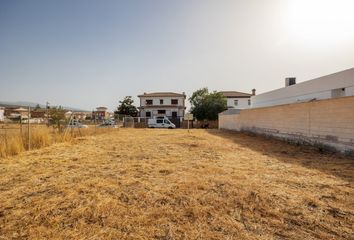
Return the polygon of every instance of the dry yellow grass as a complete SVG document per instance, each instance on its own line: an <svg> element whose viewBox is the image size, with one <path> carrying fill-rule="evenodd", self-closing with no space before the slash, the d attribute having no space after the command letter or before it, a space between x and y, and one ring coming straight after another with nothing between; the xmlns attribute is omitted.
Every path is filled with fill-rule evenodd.
<svg viewBox="0 0 354 240"><path fill-rule="evenodd" d="M62 143L0 160L0 239L352 239L354 219L354 160L343 156L320 153L308 147L293 146L277 141L238 133L222 132L215 130L193 130L189 133L185 130L120 129L114 132L96 136L81 138L75 143Z"/></svg>
<svg viewBox="0 0 354 240"><path fill-rule="evenodd" d="M36 149L48 146L52 144L67 141L75 141L75 138L84 136L95 135L109 131L113 129L105 129L92 127L85 129L71 129L66 131L60 132L52 127L48 127L45 125L32 125L30 128L30 149ZM28 135L27 126L22 126L22 133L20 130L21 126L16 124L1 126L0 131L0 158L5 157L16 155L28 149Z"/></svg>

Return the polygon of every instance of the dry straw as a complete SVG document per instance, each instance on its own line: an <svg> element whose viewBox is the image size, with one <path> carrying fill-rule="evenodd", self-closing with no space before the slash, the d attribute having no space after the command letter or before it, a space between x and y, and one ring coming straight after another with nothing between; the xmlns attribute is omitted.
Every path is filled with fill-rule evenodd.
<svg viewBox="0 0 354 240"><path fill-rule="evenodd" d="M0 159L0 239L199 239L352 239L354 216L354 168L353 159L341 155L319 153L318 150L307 147L290 145L282 142L243 134L210 130L192 130L189 134L186 130L132 129L122 129L97 136L75 138L75 144L67 142L24 153L19 156ZM39 136L36 141L40 144L54 141Z"/></svg>
<svg viewBox="0 0 354 240"><path fill-rule="evenodd" d="M30 139L31 149L37 149L48 146L54 143L65 142L70 142L74 141L78 137L101 134L105 132L115 130L113 129L96 129L95 127L91 127L86 129L73 129L66 131L59 131L56 129L42 125L35 125L31 126L30 133ZM5 157L16 155L28 149L29 139L27 131L20 131L20 128L16 129L12 127L10 130L6 130L6 128L0 129L0 158Z"/></svg>

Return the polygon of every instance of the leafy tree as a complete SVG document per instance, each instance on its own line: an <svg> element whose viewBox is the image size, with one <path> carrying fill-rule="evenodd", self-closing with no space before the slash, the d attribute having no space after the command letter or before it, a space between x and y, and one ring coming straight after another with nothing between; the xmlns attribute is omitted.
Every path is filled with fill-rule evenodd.
<svg viewBox="0 0 354 240"><path fill-rule="evenodd" d="M35 110L39 110L40 109L40 105L38 103L35 108Z"/></svg>
<svg viewBox="0 0 354 240"><path fill-rule="evenodd" d="M60 127L61 123L65 120L65 110L60 106L58 107L53 107L47 110L49 111L48 114L51 121L51 122L57 126L60 131Z"/></svg>
<svg viewBox="0 0 354 240"><path fill-rule="evenodd" d="M120 104L115 112L116 116L118 114L124 115L128 115L134 117L136 117L138 113L138 112L137 108L133 105L134 101L131 96L127 96L121 101L119 101L119 105Z"/></svg>
<svg viewBox="0 0 354 240"><path fill-rule="evenodd" d="M206 87L195 91L189 99L190 102L192 107L197 107L201 105L202 103L202 102L209 93L207 88Z"/></svg>
<svg viewBox="0 0 354 240"><path fill-rule="evenodd" d="M209 92L207 88L203 88L198 90L193 93L189 100L191 104L191 111L196 118L200 120L217 120L218 118L218 114L223 111L227 110L227 101L223 94L215 91L210 93Z"/></svg>

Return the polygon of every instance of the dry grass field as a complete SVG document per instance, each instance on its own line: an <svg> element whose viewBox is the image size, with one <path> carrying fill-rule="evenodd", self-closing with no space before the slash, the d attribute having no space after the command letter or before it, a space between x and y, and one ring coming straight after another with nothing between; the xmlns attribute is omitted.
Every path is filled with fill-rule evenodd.
<svg viewBox="0 0 354 240"><path fill-rule="evenodd" d="M75 141L75 138L78 137L90 135L95 135L111 131L111 129L97 128L95 126L91 126L86 129L71 129L60 131L52 126L48 127L45 125L40 125L32 124L30 127L30 134L28 134L28 126L24 124L0 124L0 158L5 157L16 155L24 151L28 150L28 146L30 141L30 149L37 149L48 146L55 143Z"/></svg>
<svg viewBox="0 0 354 240"><path fill-rule="evenodd" d="M23 153L16 156L0 159L0 239L187 239L353 239L354 215L354 160L340 155L322 153L309 147L291 145L278 141L250 135L212 130L191 130L120 129L114 132L78 138L76 142L58 143L45 148Z"/></svg>

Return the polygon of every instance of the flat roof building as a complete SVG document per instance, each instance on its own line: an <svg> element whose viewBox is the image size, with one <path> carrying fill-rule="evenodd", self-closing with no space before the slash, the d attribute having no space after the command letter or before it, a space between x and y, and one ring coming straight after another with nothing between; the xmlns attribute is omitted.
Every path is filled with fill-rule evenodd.
<svg viewBox="0 0 354 240"><path fill-rule="evenodd" d="M314 100L318 100L350 96L354 96L354 68L350 69L328 75L303 82L297 84L295 77L285 79L285 87L251 97L251 108L265 107L300 102L304 102Z"/></svg>

